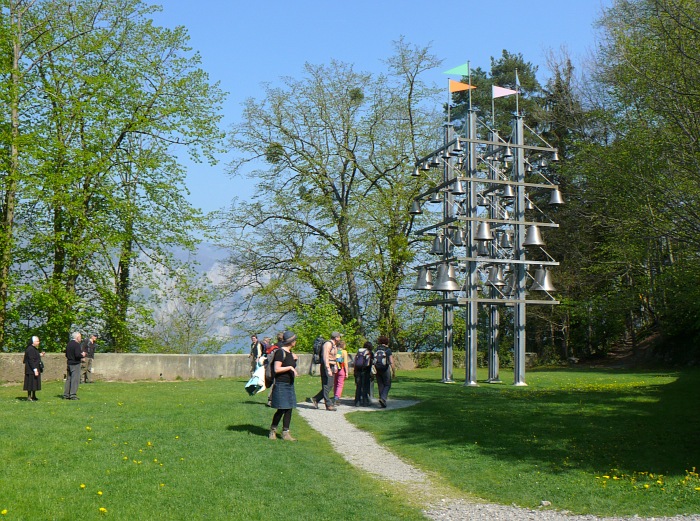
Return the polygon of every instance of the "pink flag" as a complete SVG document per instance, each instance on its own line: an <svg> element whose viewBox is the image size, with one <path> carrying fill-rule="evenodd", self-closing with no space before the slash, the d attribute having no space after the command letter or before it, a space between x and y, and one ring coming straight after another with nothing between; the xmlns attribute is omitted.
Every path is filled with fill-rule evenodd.
<svg viewBox="0 0 700 521"><path fill-rule="evenodd" d="M503 97L515 94L517 94L518 90L513 90L497 86L493 85L495 86L492 86L492 97L495 98Z"/></svg>

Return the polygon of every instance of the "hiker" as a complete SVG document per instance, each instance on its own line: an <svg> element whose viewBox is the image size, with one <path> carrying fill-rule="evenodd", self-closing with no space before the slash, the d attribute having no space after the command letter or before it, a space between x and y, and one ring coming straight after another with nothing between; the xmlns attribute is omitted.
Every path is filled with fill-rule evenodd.
<svg viewBox="0 0 700 521"><path fill-rule="evenodd" d="M308 400L313 404L314 408L319 409L318 403L323 399L327 411L335 411L337 410L332 401L331 395L334 382L334 376L337 370L336 361L337 344L341 337L340 332L332 332L330 340L326 341L323 345L320 358L321 377L322 389L314 396Z"/></svg>
<svg viewBox="0 0 700 521"><path fill-rule="evenodd" d="M373 346L371 342L367 341L357 352L354 359L354 375L356 388L354 406L370 406L369 394L370 382L370 374L373 355L372 350Z"/></svg>
<svg viewBox="0 0 700 521"><path fill-rule="evenodd" d="M334 379L334 405L338 405L342 396L342 393L345 381L348 375L349 365L349 360L348 353L346 349L346 344L344 340L339 340L336 349L336 364L337 370Z"/></svg>
<svg viewBox="0 0 700 521"><path fill-rule="evenodd" d="M376 376L379 394L379 406L386 409L386 402L391 385L392 378L395 377L395 366L392 352L388 345L389 338L383 335L378 338L377 342L378 346L374 353L374 359L373 363L376 370Z"/></svg>
<svg viewBox="0 0 700 521"><path fill-rule="evenodd" d="M297 441L289 433L292 411L296 406L296 397L294 383L297 372L296 368L298 356L291 351L296 346L296 335L290 331L284 331L282 343L273 356L273 366L275 381L272 393L272 407L277 409L273 416L268 439L277 440L277 428L281 419L283 424L282 439L288 441Z"/></svg>

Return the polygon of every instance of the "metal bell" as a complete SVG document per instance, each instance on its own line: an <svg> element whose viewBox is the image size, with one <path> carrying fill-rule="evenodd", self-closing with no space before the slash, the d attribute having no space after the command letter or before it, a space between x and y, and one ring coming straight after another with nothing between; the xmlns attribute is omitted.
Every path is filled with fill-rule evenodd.
<svg viewBox="0 0 700 521"><path fill-rule="evenodd" d="M541 236L539 229L537 225L533 225L528 228L523 245L523 246L527 247L534 246L544 246L545 244Z"/></svg>
<svg viewBox="0 0 700 521"><path fill-rule="evenodd" d="M461 154L463 151L463 147L462 149L461 143L459 139L457 139L455 144L453 148L453 152L457 154Z"/></svg>
<svg viewBox="0 0 700 521"><path fill-rule="evenodd" d="M535 271L534 279L535 279L530 287L530 291L542 291L549 292L556 291L552 283L551 283L549 270L541 267Z"/></svg>
<svg viewBox="0 0 700 521"><path fill-rule="evenodd" d="M458 178L451 190L452 194L457 195L463 195L467 192L466 191L463 184Z"/></svg>
<svg viewBox="0 0 700 521"><path fill-rule="evenodd" d="M420 171L418 166L415 166L411 175L415 177L419 177L420 175Z"/></svg>
<svg viewBox="0 0 700 521"><path fill-rule="evenodd" d="M452 239L451 241L454 246L460 247L465 245L464 235L464 231L460 229L456 229L452 231Z"/></svg>
<svg viewBox="0 0 700 521"><path fill-rule="evenodd" d="M434 239L432 247L430 251L431 254L436 255L442 255L444 252L444 244L443 239L441 235L437 235Z"/></svg>
<svg viewBox="0 0 700 521"><path fill-rule="evenodd" d="M417 200L414 200L409 211L410 216L411 215L418 215L422 214L422 210L420 204Z"/></svg>
<svg viewBox="0 0 700 521"><path fill-rule="evenodd" d="M475 240L480 241L489 241L494 239L493 234L490 228L490 224L485 221L479 223L476 235Z"/></svg>
<svg viewBox="0 0 700 521"><path fill-rule="evenodd" d="M534 204L532 202L529 198L526 197L525 200L524 210L534 210L535 208Z"/></svg>
<svg viewBox="0 0 700 521"><path fill-rule="evenodd" d="M485 283L491 286L501 287L505 285L502 274L502 266L493 266L489 268L489 274L488 279Z"/></svg>
<svg viewBox="0 0 700 521"><path fill-rule="evenodd" d="M507 146L503 155L503 161L505 162L509 162L513 160L513 156L511 148Z"/></svg>
<svg viewBox="0 0 700 521"><path fill-rule="evenodd" d="M558 188L553 190L552 190L549 203L551 205L563 205L564 201L561 193Z"/></svg>
<svg viewBox="0 0 700 521"><path fill-rule="evenodd" d="M424 164L423 162L422 169L424 171L428 171L430 170L430 166L428 161L427 160Z"/></svg>
<svg viewBox="0 0 700 521"><path fill-rule="evenodd" d="M515 194L512 185L506 184L503 188L502 192L501 197L509 199L515 198Z"/></svg>
<svg viewBox="0 0 700 521"><path fill-rule="evenodd" d="M419 271L417 281L413 288L415 290L430 290L433 284L432 279L432 274L427 268L423 267Z"/></svg>
<svg viewBox="0 0 700 521"><path fill-rule="evenodd" d="M459 291L459 286L456 280L455 270L452 264L443 263L438 266L436 280L432 288L435 291Z"/></svg>
<svg viewBox="0 0 700 521"><path fill-rule="evenodd" d="M442 201L441 195L439 191L435 191L437 192L433 192L429 201L431 203L441 203Z"/></svg>
<svg viewBox="0 0 700 521"><path fill-rule="evenodd" d="M429 159L429 166L432 168L436 168L440 166L440 161L437 155L434 156Z"/></svg>
<svg viewBox="0 0 700 521"><path fill-rule="evenodd" d="M509 249L513 247L510 236L509 232L505 232L501 235L499 243L500 247L505 249Z"/></svg>
<svg viewBox="0 0 700 521"><path fill-rule="evenodd" d="M490 256L490 252L486 241L477 241L477 256L484 257L488 257Z"/></svg>
<svg viewBox="0 0 700 521"><path fill-rule="evenodd" d="M554 152L551 160L555 162L559 161L559 157L558 152L556 149L555 152Z"/></svg>

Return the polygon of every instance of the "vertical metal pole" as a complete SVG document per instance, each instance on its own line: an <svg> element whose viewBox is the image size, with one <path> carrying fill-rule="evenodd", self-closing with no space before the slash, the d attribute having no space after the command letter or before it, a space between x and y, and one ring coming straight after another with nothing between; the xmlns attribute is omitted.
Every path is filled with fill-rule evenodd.
<svg viewBox="0 0 700 521"><path fill-rule="evenodd" d="M477 262L470 259L467 263L467 301L465 309L466 336L465 343L465 369L466 373L464 386L477 386L477 360L478 304L477 299L478 285ZM477 251L475 239L477 231L477 221L468 219L467 224L468 233L467 238L467 257L473 259L477 257ZM477 183L473 181L468 181L468 196L466 212L467 217L474 219L477 214ZM477 170L477 164L476 143L468 142L466 166L468 177L474 178ZM477 138L476 127L477 118L476 112L470 109L468 113L467 138L473 139Z"/></svg>
<svg viewBox="0 0 700 521"><path fill-rule="evenodd" d="M499 383L499 361L498 357L500 316L498 306L494 304L489 304L488 373L487 383ZM489 209L489 216L493 219L498 219L501 206L500 198L491 196L492 203ZM494 179L498 177L496 161L490 160L492 167L489 171L489 178ZM496 258L496 247L493 240L489 247L490 257ZM498 294L496 289L492 287L489 292L490 298L497 298ZM497 132L493 131L489 139L494 142L498 140L498 136ZM495 263L493 266L498 267Z"/></svg>
<svg viewBox="0 0 700 521"><path fill-rule="evenodd" d="M516 299L514 314L514 386L526 386L525 379L526 327L526 311L525 296L526 274L526 253L523 245L525 234L524 214L525 202L524 173L524 148L516 147L514 179L517 183L515 205L514 210L517 223L514 227L514 238L515 258L521 262L515 263L514 275L516 279L515 291ZM517 145L524 145L524 129L522 116L516 114L513 121L513 142Z"/></svg>
<svg viewBox="0 0 700 521"><path fill-rule="evenodd" d="M449 383L454 382L453 377L453 334L454 312L452 304L443 304L443 374L442 383ZM454 196L449 185L445 189L443 200L443 223L453 216ZM450 231L447 225L443 225L443 260L447 265L448 259L452 253L453 246ZM451 169L448 163L451 159L447 157L443 157L443 183L449 181L451 177ZM452 136L452 125L448 122L445 126L444 139L445 152L447 145ZM452 296L452 292L444 291L442 297L446 300Z"/></svg>

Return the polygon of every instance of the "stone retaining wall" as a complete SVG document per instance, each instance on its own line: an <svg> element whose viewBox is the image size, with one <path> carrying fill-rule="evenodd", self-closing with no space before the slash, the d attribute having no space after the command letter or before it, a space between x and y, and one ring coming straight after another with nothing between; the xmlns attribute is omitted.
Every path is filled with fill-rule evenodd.
<svg viewBox="0 0 700 521"><path fill-rule="evenodd" d="M246 354L219 354L197 355L97 353L93 365L93 378L97 381L122 381L200 379L246 377L250 375L250 360ZM0 358L0 382L23 382L24 374L23 353L1 353ZM63 353L47 353L44 358L45 370L41 379L45 381L64 379L67 362ZM395 358L398 368L404 370L415 369L414 355L409 353L396 353ZM311 354L300 354L298 368L300 374L311 374Z"/></svg>

